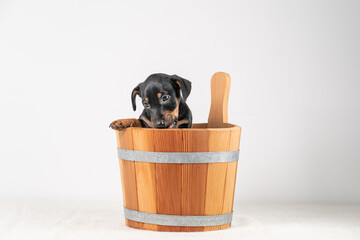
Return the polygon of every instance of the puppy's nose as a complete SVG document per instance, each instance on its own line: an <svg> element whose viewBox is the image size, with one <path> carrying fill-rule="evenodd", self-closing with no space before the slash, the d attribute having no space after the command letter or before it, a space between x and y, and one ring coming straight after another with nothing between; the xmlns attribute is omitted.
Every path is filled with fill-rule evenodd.
<svg viewBox="0 0 360 240"><path fill-rule="evenodd" d="M163 120L156 122L155 125L157 127L164 127L165 125L165 121Z"/></svg>

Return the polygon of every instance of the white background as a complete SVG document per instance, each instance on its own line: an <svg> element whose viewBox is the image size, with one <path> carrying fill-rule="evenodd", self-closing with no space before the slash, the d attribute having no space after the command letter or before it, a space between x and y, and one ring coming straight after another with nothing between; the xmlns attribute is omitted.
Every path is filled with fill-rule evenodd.
<svg viewBox="0 0 360 240"><path fill-rule="evenodd" d="M138 117L141 111L133 112L130 99L132 89L152 73L161 72L178 75L193 81L193 89L188 101L193 113L195 122L206 122L210 104L210 77L216 71L227 71L232 77L229 107L229 122L243 126L241 141L235 204L251 201L348 202L360 202L360 94L360 1L124 1L40 1L0 1L0 197L24 198L121 200L121 188L115 134L108 126L111 121L120 118Z"/></svg>

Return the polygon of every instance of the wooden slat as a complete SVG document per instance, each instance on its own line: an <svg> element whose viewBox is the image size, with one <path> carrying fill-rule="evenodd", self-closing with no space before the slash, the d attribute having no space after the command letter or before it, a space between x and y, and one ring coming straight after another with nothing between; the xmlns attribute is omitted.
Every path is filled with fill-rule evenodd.
<svg viewBox="0 0 360 240"><path fill-rule="evenodd" d="M235 190L236 177L237 171L237 167L238 161L234 162L228 163L227 169L227 173L225 181L224 201L222 214L226 214L229 213L233 211L233 205ZM241 131L240 127L232 131L229 140L229 151L235 151L239 149L239 143Z"/></svg>
<svg viewBox="0 0 360 240"><path fill-rule="evenodd" d="M207 176L207 172L208 164L182 164L182 215L204 215L205 209L206 184ZM209 134L207 131L184 131L183 134L184 143L184 147L186 152L208 152L208 145L207 141ZM181 227L181 231L186 232L200 231L204 231L204 227Z"/></svg>
<svg viewBox="0 0 360 240"><path fill-rule="evenodd" d="M153 213L157 213L156 189L156 172L154 163L148 163L136 162L135 165L136 169L137 185L138 197L139 211ZM144 228L150 228L150 226L144 226ZM157 230L157 228L153 228L150 230ZM147 225L144 222L143 225Z"/></svg>
<svg viewBox="0 0 360 240"><path fill-rule="evenodd" d="M207 176L207 164L182 164L182 190L183 188L182 197L182 215L204 215L205 205L206 184Z"/></svg>
<svg viewBox="0 0 360 240"><path fill-rule="evenodd" d="M228 163L209 163L208 166L207 179L206 188L205 215L213 215L222 214L222 210L224 201L225 181L226 177ZM228 142L229 144L230 131L211 131L209 138L209 151L211 152L228 151L229 147ZM205 227L204 230L206 231L211 230L215 230L220 229L220 226L214 226L210 227Z"/></svg>
<svg viewBox="0 0 360 240"><path fill-rule="evenodd" d="M117 141L117 147L120 148L128 150L133 150L133 145L132 132L130 128L129 130L123 131L116 131Z"/></svg>
<svg viewBox="0 0 360 240"><path fill-rule="evenodd" d="M226 174L225 185L224 196L222 214L224 214L231 213L233 208L233 204L235 188L236 177L237 165L238 161L234 161L236 162L231 162L227 164L227 169Z"/></svg>
<svg viewBox="0 0 360 240"><path fill-rule="evenodd" d="M156 164L156 186L157 208L157 213L162 214L166 214L181 215L181 205L182 196L181 198L182 186L182 168L181 164ZM182 131L163 131L159 130L155 132L153 140L156 144L154 146L154 151L159 152L183 152L184 148L183 149ZM180 227L164 226L158 226L159 231L180 231Z"/></svg>
<svg viewBox="0 0 360 240"><path fill-rule="evenodd" d="M182 164L182 215L204 215L205 205L206 178L207 174L207 164ZM192 231L203 231L205 227L181 227L181 231L185 232Z"/></svg>
<svg viewBox="0 0 360 240"><path fill-rule="evenodd" d="M139 211L153 213L157 213L156 194L156 188L155 167L155 163L150 163L136 162L135 164L137 184L138 203L138 207ZM148 227L146 223L142 223L142 228L150 229L156 231L157 229L156 225L149 226Z"/></svg>
<svg viewBox="0 0 360 240"><path fill-rule="evenodd" d="M133 161L130 161L119 159L120 170L123 190L123 201L125 207L134 210L138 210L138 201L137 192L136 179L135 166ZM130 129L125 131L117 131L117 139L118 147L123 149L132 150L133 148L132 133ZM125 223L128 225L128 222Z"/></svg>
<svg viewBox="0 0 360 240"><path fill-rule="evenodd" d="M239 150L240 142L241 132L241 128L239 127L235 127L237 128L233 128L231 132L230 132L229 145L228 151L235 151Z"/></svg>
<svg viewBox="0 0 360 240"><path fill-rule="evenodd" d="M138 203L138 207L139 211L151 213L157 213L156 188L156 172L155 163L135 162L137 185ZM149 130L145 132L135 128L133 131L134 146L134 150L143 151L154 151L153 146L152 142L153 138L153 130ZM153 224L141 223L139 228L143 229L157 231L158 226Z"/></svg>
<svg viewBox="0 0 360 240"><path fill-rule="evenodd" d="M224 197L225 186L225 182L227 167L227 163L209 163L208 166L206 190L205 212L204 215L214 215L221 214L222 212ZM210 226L208 227L204 227L204 231L220 230L222 226Z"/></svg>
<svg viewBox="0 0 360 240"><path fill-rule="evenodd" d="M206 189L205 212L205 215L216 215L222 213L224 194L225 186L225 182L227 167L227 163L209 163L208 167Z"/></svg>
<svg viewBox="0 0 360 240"><path fill-rule="evenodd" d="M137 188L136 179L135 166L133 161L121 160L120 161L120 165L122 177L124 188L123 194L124 202L124 206L127 208L134 210L138 210L138 205Z"/></svg>
<svg viewBox="0 0 360 240"><path fill-rule="evenodd" d="M124 206L134 210L138 210L138 206L136 186L136 179L134 162L130 161L124 160L119 159L119 163L120 167L123 191ZM124 149L133 150L132 132L127 130L128 131L117 131L118 147Z"/></svg>
<svg viewBox="0 0 360 240"><path fill-rule="evenodd" d="M208 164L204 163L205 164L182 164L182 215L204 215L205 209L205 200L207 168ZM208 139L209 135L208 131L184 131L183 134L184 144L184 148L186 152L207 152L209 148L207 144L204 144L204 139ZM180 231L185 232L204 231L204 227L181 227Z"/></svg>
<svg viewBox="0 0 360 240"><path fill-rule="evenodd" d="M181 215L181 177L182 179L181 171L181 164L156 164L156 176L157 198L157 212L160 214L166 214ZM159 226L159 231L180 231L180 227Z"/></svg>

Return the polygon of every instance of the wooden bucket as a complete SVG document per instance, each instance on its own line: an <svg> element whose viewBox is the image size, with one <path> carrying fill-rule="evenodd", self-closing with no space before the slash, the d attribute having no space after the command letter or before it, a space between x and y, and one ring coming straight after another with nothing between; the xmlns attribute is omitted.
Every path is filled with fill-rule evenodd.
<svg viewBox="0 0 360 240"><path fill-rule="evenodd" d="M237 165L241 128L235 125L227 123L227 105L230 86L230 75L223 73L216 73L212 78L211 88L212 92L212 101L208 124L193 124L192 129L153 129L132 127L122 131L116 131L118 152L120 166L123 196L125 220L127 226L134 228L158 231L169 231L184 232L217 230L229 228L231 224Z"/></svg>

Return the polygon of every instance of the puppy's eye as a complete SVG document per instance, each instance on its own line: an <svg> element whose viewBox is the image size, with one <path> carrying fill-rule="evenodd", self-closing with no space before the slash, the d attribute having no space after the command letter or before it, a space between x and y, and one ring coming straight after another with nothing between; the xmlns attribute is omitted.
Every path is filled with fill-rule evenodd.
<svg viewBox="0 0 360 240"><path fill-rule="evenodd" d="M170 96L168 95L163 95L162 97L162 101L165 102L169 100Z"/></svg>
<svg viewBox="0 0 360 240"><path fill-rule="evenodd" d="M150 106L147 102L143 102L143 106L147 109L151 108L150 107Z"/></svg>

